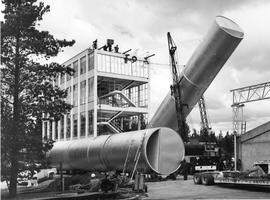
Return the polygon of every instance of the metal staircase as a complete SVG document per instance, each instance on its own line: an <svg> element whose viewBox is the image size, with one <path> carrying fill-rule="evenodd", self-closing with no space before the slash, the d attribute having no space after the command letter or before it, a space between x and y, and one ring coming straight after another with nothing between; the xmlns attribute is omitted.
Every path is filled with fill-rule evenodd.
<svg viewBox="0 0 270 200"><path fill-rule="evenodd" d="M98 122L99 127L100 125L104 125L108 127L113 133L119 133L123 132L121 128L122 127L119 127L116 123L112 122L111 122L105 121L107 122Z"/></svg>
<svg viewBox="0 0 270 200"><path fill-rule="evenodd" d="M116 95L120 95L128 104L128 106L135 107L137 106L123 93L123 92L119 90L115 90L111 92L109 92L109 93L99 97L100 100L105 99L109 97L115 96Z"/></svg>

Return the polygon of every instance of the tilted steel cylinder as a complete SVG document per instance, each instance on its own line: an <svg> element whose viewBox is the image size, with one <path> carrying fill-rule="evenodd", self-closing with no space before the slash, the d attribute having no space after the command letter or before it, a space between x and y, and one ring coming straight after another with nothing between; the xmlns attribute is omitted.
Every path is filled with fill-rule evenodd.
<svg viewBox="0 0 270 200"><path fill-rule="evenodd" d="M185 106L183 107L185 116L189 114L200 98L209 86L217 74L233 52L243 38L244 34L240 27L235 23L229 19L222 16L218 16L206 36L187 63L180 77L180 85L182 93L181 92L182 101ZM174 96L173 98L169 92L153 116L149 124L149 127L168 127L177 130L177 121Z"/></svg>
<svg viewBox="0 0 270 200"><path fill-rule="evenodd" d="M142 144L140 159L139 158L137 169L147 172L154 172L166 175L173 173L178 169L185 154L184 145L180 136L174 130L167 128L155 128L143 130L109 135L104 135L93 138L88 138L70 141L66 141L56 142L48 155L51 160L53 167L58 167L61 162L64 170L78 169L92 171L99 171L122 170L128 155L127 171L132 171L135 163L134 158L141 144Z"/></svg>

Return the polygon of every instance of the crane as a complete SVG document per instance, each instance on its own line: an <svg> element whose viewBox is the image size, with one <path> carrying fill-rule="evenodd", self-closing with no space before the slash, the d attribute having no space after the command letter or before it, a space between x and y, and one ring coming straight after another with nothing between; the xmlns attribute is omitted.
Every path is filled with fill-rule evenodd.
<svg viewBox="0 0 270 200"><path fill-rule="evenodd" d="M176 53L177 47L174 42L169 32L168 31L167 35L168 41L168 45L170 58L170 62L172 69L173 83L171 86L171 95L174 96L175 100L176 111L177 117L177 122L179 131L182 138L185 142L187 139L187 135L185 127L186 121L186 119L184 113L184 107L188 105L183 103L181 97L181 86L180 84L181 80L178 73L177 66ZM208 131L211 129L209 121L207 115L205 101L203 95L202 95L198 103L200 112L202 127L203 128L204 128Z"/></svg>
<svg viewBox="0 0 270 200"><path fill-rule="evenodd" d="M171 94L175 99L175 103L177 118L177 122L180 136L181 136L184 141L187 141L187 135L185 125L186 127L186 118L184 114L184 107L188 105L182 102L181 93L181 83L180 85L181 79L179 79L179 76L177 68L177 63L175 54L176 54L177 47L174 42L170 34L170 32L168 32L167 35L168 42L168 46L170 58L170 62L172 69L173 82L170 88L171 88Z"/></svg>
<svg viewBox="0 0 270 200"><path fill-rule="evenodd" d="M200 113L201 121L201 127L202 129L206 129L207 131L211 130L211 128L210 124L206 110L206 105L205 100L203 94L199 100L198 104Z"/></svg>

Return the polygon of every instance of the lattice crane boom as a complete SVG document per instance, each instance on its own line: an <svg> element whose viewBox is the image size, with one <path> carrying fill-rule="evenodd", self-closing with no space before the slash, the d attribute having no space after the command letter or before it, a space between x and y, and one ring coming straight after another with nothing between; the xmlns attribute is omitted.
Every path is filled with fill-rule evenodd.
<svg viewBox="0 0 270 200"><path fill-rule="evenodd" d="M203 94L199 100L198 104L200 113L201 120L201 124L202 128L209 130L211 130L211 126L209 121L206 109L206 105L205 100Z"/></svg>
<svg viewBox="0 0 270 200"><path fill-rule="evenodd" d="M181 98L182 94L180 82L179 77L177 66L176 56L175 56L177 48L169 32L167 33L168 45L168 46L170 58L170 62L172 69L173 83L171 86L171 95L174 96L175 100L176 113L177 117L177 122L180 136L181 136L184 141L187 141L187 135L185 125L186 127L186 119L184 113L184 106L186 106L187 105L183 103Z"/></svg>

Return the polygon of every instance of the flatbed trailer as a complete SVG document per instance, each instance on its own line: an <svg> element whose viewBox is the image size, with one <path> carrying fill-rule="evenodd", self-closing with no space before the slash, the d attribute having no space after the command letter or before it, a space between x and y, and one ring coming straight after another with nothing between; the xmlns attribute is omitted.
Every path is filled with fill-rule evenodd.
<svg viewBox="0 0 270 200"><path fill-rule="evenodd" d="M213 181L215 181L215 183L219 183L224 184L229 183L227 184L232 184L249 185L266 186L270 186L270 179L266 180L268 179L255 179L239 178L217 178Z"/></svg>
<svg viewBox="0 0 270 200"><path fill-rule="evenodd" d="M268 174L262 173L261 169L259 167L255 167L251 170L249 170L245 172L233 171L224 171L218 172L220 171L198 173L194 174L193 179L194 183L197 184L209 185L218 184L223 184L244 185L265 186L270 187L270 175Z"/></svg>

